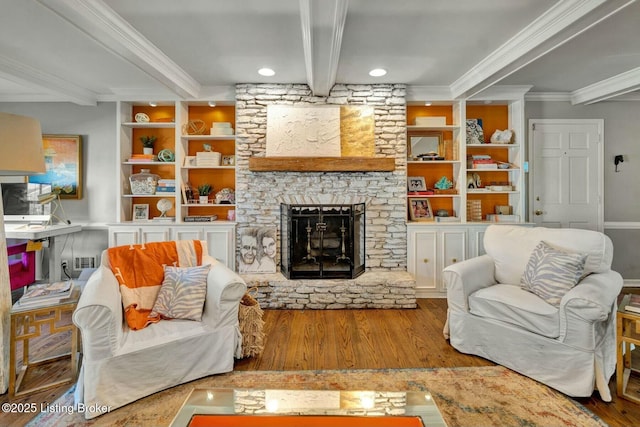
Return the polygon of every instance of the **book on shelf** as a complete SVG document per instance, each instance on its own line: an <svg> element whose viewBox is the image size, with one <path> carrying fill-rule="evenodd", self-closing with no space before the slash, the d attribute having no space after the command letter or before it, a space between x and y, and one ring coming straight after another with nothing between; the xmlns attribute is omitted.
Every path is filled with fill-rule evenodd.
<svg viewBox="0 0 640 427"><path fill-rule="evenodd" d="M64 299L69 298L73 289L73 282L69 280L60 282L36 284L25 287L24 294L18 301L18 305L24 307L29 306L33 306L50 303L56 303Z"/></svg>
<svg viewBox="0 0 640 427"><path fill-rule="evenodd" d="M165 216L166 217L159 216L155 216L157 217L153 217L152 220L154 222L173 222L175 221L175 217L171 217Z"/></svg>
<svg viewBox="0 0 640 427"><path fill-rule="evenodd" d="M629 298L628 303L624 306L624 310L636 313L640 313L640 294L629 294Z"/></svg>
<svg viewBox="0 0 640 427"><path fill-rule="evenodd" d="M217 220L217 215L194 215L190 216L185 216L184 218L184 222L212 222L216 220Z"/></svg>
<svg viewBox="0 0 640 427"><path fill-rule="evenodd" d="M487 214L486 217L487 221L494 222L520 222L520 216L515 214Z"/></svg>

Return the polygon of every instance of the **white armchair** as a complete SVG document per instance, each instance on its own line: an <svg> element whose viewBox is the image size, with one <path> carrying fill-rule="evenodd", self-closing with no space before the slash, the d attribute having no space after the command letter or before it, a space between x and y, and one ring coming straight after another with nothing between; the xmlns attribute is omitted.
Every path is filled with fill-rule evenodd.
<svg viewBox="0 0 640 427"><path fill-rule="evenodd" d="M452 346L461 352L480 356L532 378L571 396L591 396L595 387L604 401L612 400L608 384L616 366L615 317L617 301L623 283L622 276L610 269L613 253L612 241L602 233L587 230L513 226L509 225L490 225L483 238L486 254L447 267L443 273L447 288L448 316L445 332ZM540 241L567 251L587 254L582 280L563 296L557 308L536 295L521 288L520 281L532 253Z"/></svg>
<svg viewBox="0 0 640 427"><path fill-rule="evenodd" d="M174 319L151 324L143 329L134 331L129 329L123 315L123 307L118 281L110 269L108 253L104 250L100 267L88 280L73 316L73 321L81 331L83 354L83 361L74 395L76 404L84 404L85 418L89 419L164 389L209 375L232 371L235 357L241 357L241 339L238 322L238 311L239 303L246 290L245 282L234 272L210 256L203 254L202 264L212 264L207 279L207 292L201 321L183 320Z"/></svg>

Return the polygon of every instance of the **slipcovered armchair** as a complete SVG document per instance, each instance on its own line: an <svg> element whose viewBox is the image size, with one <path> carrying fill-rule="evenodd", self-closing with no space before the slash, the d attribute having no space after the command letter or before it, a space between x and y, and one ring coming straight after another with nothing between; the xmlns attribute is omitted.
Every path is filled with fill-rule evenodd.
<svg viewBox="0 0 640 427"><path fill-rule="evenodd" d="M570 396L580 397L591 396L595 387L604 401L612 401L608 383L615 369L616 359L615 326L617 299L623 284L622 276L610 269L613 255L612 241L602 233L588 230L500 225L490 225L483 236L486 254L447 267L443 273L447 289L448 317L444 332L453 347L463 353L478 355L534 379ZM556 285L572 278L578 283L560 291ZM582 264L583 270L575 270L562 264L566 258L568 265L573 259L578 267ZM522 289L531 278L537 284L533 291Z"/></svg>
<svg viewBox="0 0 640 427"><path fill-rule="evenodd" d="M245 282L234 272L206 253L206 244L200 241L202 248L201 266L211 265L208 271L200 274L206 281L206 293L200 321L179 319L161 320L138 330L131 329L126 319L120 284L111 269L109 250L103 251L100 266L90 277L85 286L72 320L81 331L83 354L83 361L74 396L76 404L84 404L85 418L89 419L164 389L210 375L233 371L234 359L242 356L242 338L239 330L238 313L239 303L246 290Z"/></svg>

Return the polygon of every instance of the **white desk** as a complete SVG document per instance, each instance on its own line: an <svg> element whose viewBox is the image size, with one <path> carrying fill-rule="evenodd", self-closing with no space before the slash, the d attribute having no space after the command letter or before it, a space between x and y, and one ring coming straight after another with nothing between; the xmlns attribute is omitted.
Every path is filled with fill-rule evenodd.
<svg viewBox="0 0 640 427"><path fill-rule="evenodd" d="M81 231L82 229L81 225L77 225L59 224L43 226L37 225L38 226L20 223L5 223L5 232L6 238L29 240L41 240L48 239L49 243L49 279L51 282L61 280L62 273L60 255L56 249L58 240L63 236Z"/></svg>

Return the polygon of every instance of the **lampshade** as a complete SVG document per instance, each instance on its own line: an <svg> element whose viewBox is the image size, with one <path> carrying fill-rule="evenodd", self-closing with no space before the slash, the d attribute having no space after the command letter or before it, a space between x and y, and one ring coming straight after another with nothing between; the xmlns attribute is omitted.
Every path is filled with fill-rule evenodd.
<svg viewBox="0 0 640 427"><path fill-rule="evenodd" d="M45 166L41 127L39 121L34 118L0 112L0 175L28 175L36 173L43 173L46 171Z"/></svg>

